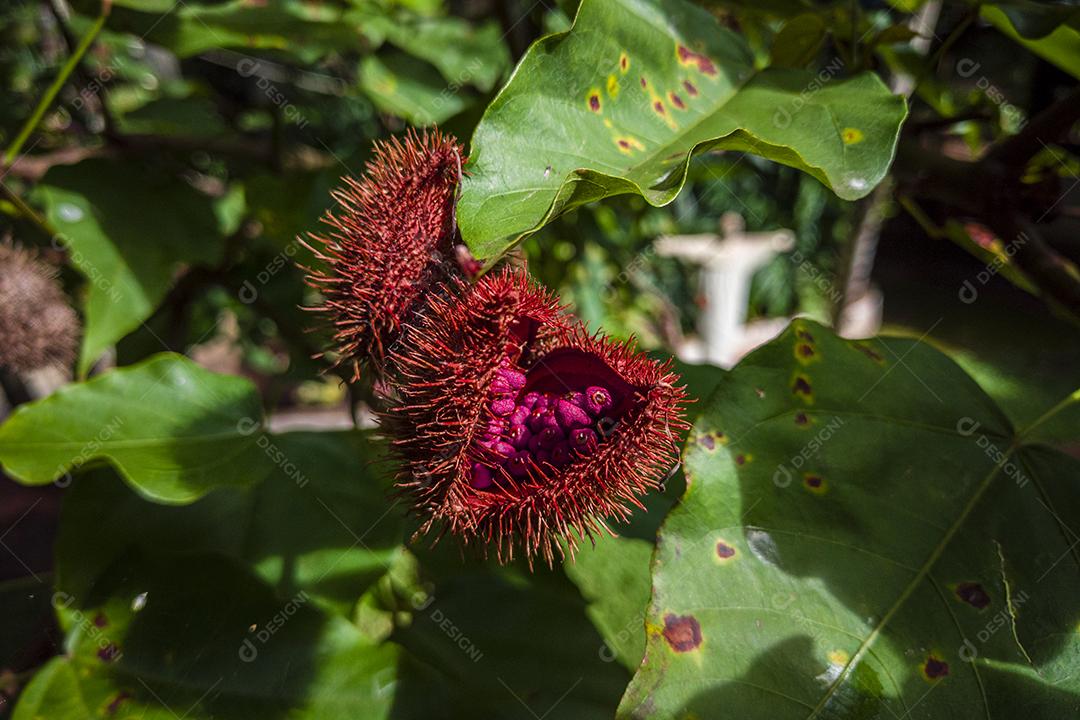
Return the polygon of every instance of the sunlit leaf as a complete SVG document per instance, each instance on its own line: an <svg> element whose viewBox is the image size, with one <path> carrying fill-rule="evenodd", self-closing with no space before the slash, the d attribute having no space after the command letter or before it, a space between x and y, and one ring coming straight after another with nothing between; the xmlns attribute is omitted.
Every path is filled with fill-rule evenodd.
<svg viewBox="0 0 1080 720"><path fill-rule="evenodd" d="M73 165L52 167L38 190L47 217L60 233L53 244L68 251L71 263L86 277L85 334L78 364L84 374L105 349L136 328L151 315L167 293L175 273L185 264L214 264L219 260L223 247L212 200L163 170L137 163L92 159Z"/></svg>
<svg viewBox="0 0 1080 720"><path fill-rule="evenodd" d="M781 337L749 356L721 383L691 433L686 454L688 490L662 527L654 567L645 659L621 704L620 718L707 716L719 709L738 718L902 717L1068 717L1080 706L1080 679L1074 674L1080 647L1076 626L1080 588L1080 561L1073 532L1080 515L1074 480L1080 470L1077 460L1027 441L986 394L943 354L910 339L843 341L812 322L796 321Z"/></svg>
<svg viewBox="0 0 1080 720"><path fill-rule="evenodd" d="M788 69L757 70L745 41L703 10L682 0L583 0L571 31L541 39L527 52L509 82L488 108L475 132L458 215L463 237L476 256L492 257L559 214L584 203L621 193L640 193L654 206L669 203L681 189L691 157L712 148L753 153L807 171L847 200L864 196L880 181L889 166L906 109L903 99L892 95L876 74L868 73L837 79L839 62L817 73Z"/></svg>
<svg viewBox="0 0 1080 720"><path fill-rule="evenodd" d="M0 462L8 475L26 484L41 485L57 480L66 485L73 470L107 461L143 496L158 501L174 503L190 502L215 487L247 485L260 479L274 466L259 444L262 419L261 401L253 384L244 379L211 373L179 355L160 354L134 366L113 370L85 382L68 385L42 400L21 406L0 427Z"/></svg>

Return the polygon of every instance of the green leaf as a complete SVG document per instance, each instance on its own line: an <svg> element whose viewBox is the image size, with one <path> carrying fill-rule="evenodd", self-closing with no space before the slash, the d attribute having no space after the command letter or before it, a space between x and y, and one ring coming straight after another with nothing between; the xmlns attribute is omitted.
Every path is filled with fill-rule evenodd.
<svg viewBox="0 0 1080 720"><path fill-rule="evenodd" d="M644 618L651 590L648 570L654 547L653 541L624 537L602 537L591 547L582 548L573 562L566 565L566 574L577 585L588 602L588 615L606 643L599 653L604 661L617 660L632 672L640 663L645 651Z"/></svg>
<svg viewBox="0 0 1080 720"><path fill-rule="evenodd" d="M450 88L435 68L424 61L403 53L398 52L364 57L360 64L360 86L380 110L400 117L415 125L424 126L439 123L455 115L466 107L466 99L457 91Z"/></svg>
<svg viewBox="0 0 1080 720"><path fill-rule="evenodd" d="M411 619L391 637L434 670L453 691L453 705L440 711L438 717L499 718L506 720L532 720L547 713L562 720L610 720L628 679L627 672L611 660L603 641L586 619L583 603L575 588L559 573L539 568L530 573L520 566L505 568L479 563L463 563L457 547L438 548L437 558L430 553L418 553L431 591L411 597Z"/></svg>
<svg viewBox="0 0 1080 720"><path fill-rule="evenodd" d="M980 9L982 18L994 25L997 29L1035 54L1080 79L1080 29L1072 23L1061 24L1044 36L1026 37L1014 28L1009 16L998 7L986 5Z"/></svg>
<svg viewBox="0 0 1080 720"><path fill-rule="evenodd" d="M357 8L344 8L326 3L309 3L293 0L261 4L240 0L213 2L194 0L180 4L159 0L118 0L110 15L109 28L132 33L148 42L162 46L184 58L210 50L226 48L273 49L289 53L302 62L317 62L332 50L352 51L369 41L376 42L381 38L366 31L372 13L381 14L374 5ZM96 13L98 4L90 0L77 0L76 7L89 13Z"/></svg>
<svg viewBox="0 0 1080 720"><path fill-rule="evenodd" d="M807 66L816 56L825 41L826 33L826 26L820 15L812 13L803 13L786 22L776 36L772 47L770 64L775 67L801 68Z"/></svg>
<svg viewBox="0 0 1080 720"><path fill-rule="evenodd" d="M255 573L285 596L303 591L325 607L347 617L359 597L402 553L402 511L386 496L388 481L379 475L381 448L360 431L262 435L256 444L275 464L265 478L251 487L220 487L191 504L177 507L151 503L139 497L108 472L92 474L74 485L65 502L58 545L58 588L81 598L87 595L109 566L127 553L166 555L195 552L219 553L245 562Z"/></svg>
<svg viewBox="0 0 1080 720"><path fill-rule="evenodd" d="M15 711L13 719L86 720L90 718L142 718L150 720L229 718L237 720L275 718L317 719L339 717L386 718L394 700L394 680L400 652L393 644L373 645L345 619L318 611L302 593L282 597L232 561L215 555L180 555L165 563L135 557L95 587L92 599L58 591L52 598L68 630L67 653L51 661L28 685Z"/></svg>
<svg viewBox="0 0 1080 720"><path fill-rule="evenodd" d="M1027 444L994 402L951 361L927 345L906 339L841 340L817 324L796 320L784 334L740 363L706 404L686 448L688 490L661 530L654 568L646 656L620 707L620 718L706 716L719 708L738 718L916 717L1069 717L1080 703L1080 678L1075 675L1080 639L1076 626L1080 588L1080 559L1073 530L1080 518L1080 497L1074 490L1080 462L1045 447Z"/></svg>
<svg viewBox="0 0 1080 720"><path fill-rule="evenodd" d="M487 22L475 27L460 18L452 17L430 18L387 18L376 26L385 33L387 41L414 56L435 65L447 83L458 86L472 85L485 92L490 91L510 65L510 54L503 40L504 34L498 22Z"/></svg>
<svg viewBox="0 0 1080 720"><path fill-rule="evenodd" d="M815 74L799 70L755 70L749 48L740 36L723 28L705 11L682 0L583 0L571 31L542 39L530 48L507 84L487 110L474 134L458 217L464 239L478 257L493 257L563 212L587 202L622 193L638 193L655 206L671 202L682 187L691 157L711 149L746 151L802 169L832 188L843 199L865 196L883 177L893 157L899 128L906 114L904 99L892 95L876 75L866 74L835 80L836 66Z"/></svg>
<svg viewBox="0 0 1080 720"><path fill-rule="evenodd" d="M166 172L140 164L91 159L72 165L52 167L37 190L47 218L61 233L55 242L68 250L70 260L87 279L87 293L84 306L86 329L78 365L81 374L85 374L104 350L147 320L165 296L177 269L186 263L217 264L222 254L222 244L212 200Z"/></svg>
<svg viewBox="0 0 1080 720"><path fill-rule="evenodd" d="M363 432L289 433L271 438L260 449L274 460L275 470L254 487L221 487L188 506L174 507L152 504L137 496L110 471L94 472L69 490L64 501L57 547L56 592L51 596L69 640L67 656L44 669L27 689L15 717L77 718L128 717L169 718L169 711L191 718L264 718L384 717L396 699L395 668L402 659L397 645L378 643L347 620L357 599L405 553L401 546L401 512L384 497L388 479L376 475L381 450Z"/></svg>
<svg viewBox="0 0 1080 720"><path fill-rule="evenodd" d="M259 447L262 412L257 390L248 380L211 373L179 355L163 353L131 367L112 370L83 383L67 385L48 397L19 407L0 428L0 459L6 473L26 485L44 485L94 461L109 461L142 496L159 502L178 503L190 502L217 486L250 484L264 476L273 465L263 448Z"/></svg>
<svg viewBox="0 0 1080 720"><path fill-rule="evenodd" d="M1034 0L1004 0L989 5L1004 14L1019 34L1027 39L1038 39L1046 36L1063 24L1068 23L1075 28L1080 21L1080 11L1071 0L1064 2L1041 2Z"/></svg>

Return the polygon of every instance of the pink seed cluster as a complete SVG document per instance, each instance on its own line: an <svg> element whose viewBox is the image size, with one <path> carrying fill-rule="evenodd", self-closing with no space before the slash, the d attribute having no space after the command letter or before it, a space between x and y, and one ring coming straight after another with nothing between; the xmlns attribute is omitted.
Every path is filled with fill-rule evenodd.
<svg viewBox="0 0 1080 720"><path fill-rule="evenodd" d="M484 489L499 481L505 482L526 477L531 473L543 474L545 465L557 468L564 466L576 459L591 455L614 422L604 414L614 405L613 395L607 387L592 385L578 390L568 389L563 393L526 391L527 376L505 362L497 371L491 389L488 426L478 442L480 461L473 463L471 481L473 488Z"/></svg>

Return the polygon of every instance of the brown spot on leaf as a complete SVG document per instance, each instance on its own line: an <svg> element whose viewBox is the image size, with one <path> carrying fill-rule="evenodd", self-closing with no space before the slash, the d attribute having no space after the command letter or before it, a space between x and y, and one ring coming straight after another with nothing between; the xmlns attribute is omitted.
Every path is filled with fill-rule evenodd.
<svg viewBox="0 0 1080 720"><path fill-rule="evenodd" d="M119 649L115 643L110 642L97 650L97 655L100 660L104 662L111 662L115 660L119 657L120 653Z"/></svg>
<svg viewBox="0 0 1080 720"><path fill-rule="evenodd" d="M685 66L695 66L701 72L706 75L715 76L717 72L715 65L708 57L700 53L695 52L680 44L676 48L676 52L679 62Z"/></svg>
<svg viewBox="0 0 1080 720"><path fill-rule="evenodd" d="M806 358L813 357L815 353L814 347L807 343L801 343L796 346L796 351L799 356Z"/></svg>
<svg viewBox="0 0 1080 720"><path fill-rule="evenodd" d="M991 601L989 596L981 584L973 582L964 582L957 585L955 589L956 595L964 602L969 604L978 609L983 609L989 605Z"/></svg>
<svg viewBox="0 0 1080 720"><path fill-rule="evenodd" d="M710 434L706 434L698 437L698 443L702 446L708 450L714 450L716 444L714 436Z"/></svg>
<svg viewBox="0 0 1080 720"><path fill-rule="evenodd" d="M949 665L942 659L931 653L921 667L922 673L925 679L932 681L939 680L949 674Z"/></svg>
<svg viewBox="0 0 1080 720"><path fill-rule="evenodd" d="M629 66L629 59L626 53L622 53L620 56L619 63L620 70L624 73L628 70Z"/></svg>
<svg viewBox="0 0 1080 720"><path fill-rule="evenodd" d="M95 627L100 628L104 628L108 623L106 616L101 612L97 612L93 619L93 623Z"/></svg>
<svg viewBox="0 0 1080 720"><path fill-rule="evenodd" d="M665 640L674 651L679 653L691 651L699 647L702 641L700 625L695 617L688 615L680 616L669 613L664 616L663 636Z"/></svg>
<svg viewBox="0 0 1080 720"><path fill-rule="evenodd" d="M640 83L642 88L647 88L648 84L646 78L642 75L640 78Z"/></svg>
<svg viewBox="0 0 1080 720"><path fill-rule="evenodd" d="M722 541L717 541L716 546L716 553L719 558L723 560L727 560L734 556L737 553L733 547Z"/></svg>
<svg viewBox="0 0 1080 720"><path fill-rule="evenodd" d="M126 691L120 691L110 702L106 707L106 713L113 716L116 712L124 701L133 697L130 693Z"/></svg>
<svg viewBox="0 0 1080 720"><path fill-rule="evenodd" d="M684 102L680 96L676 93L672 92L668 94L669 101L677 108L681 110L685 110L686 106Z"/></svg>
<svg viewBox="0 0 1080 720"><path fill-rule="evenodd" d="M817 494L824 494L828 489L826 481L822 476L815 473L805 473L803 479L805 488L812 493Z"/></svg>
<svg viewBox="0 0 1080 720"><path fill-rule="evenodd" d="M813 390L809 378L801 374L797 374L794 379L792 385L792 390L795 395L807 400L811 399L813 395Z"/></svg>
<svg viewBox="0 0 1080 720"><path fill-rule="evenodd" d="M597 113L601 111L601 102L599 94L600 93L594 92L589 94L588 99L588 105L590 110Z"/></svg>
<svg viewBox="0 0 1080 720"><path fill-rule="evenodd" d="M684 80L682 84L684 88L689 95L693 97L698 95L698 90L694 84L688 80Z"/></svg>
<svg viewBox="0 0 1080 720"><path fill-rule="evenodd" d="M653 108L658 114L663 115L666 113L666 109L664 106L662 101L656 100L653 104Z"/></svg>
<svg viewBox="0 0 1080 720"><path fill-rule="evenodd" d="M800 411L794 416L795 424L800 426L804 426L808 425L810 421L808 416L803 412Z"/></svg>
<svg viewBox="0 0 1080 720"><path fill-rule="evenodd" d="M742 454L738 454L735 459L736 464L741 466L745 464L747 460L746 456Z"/></svg>

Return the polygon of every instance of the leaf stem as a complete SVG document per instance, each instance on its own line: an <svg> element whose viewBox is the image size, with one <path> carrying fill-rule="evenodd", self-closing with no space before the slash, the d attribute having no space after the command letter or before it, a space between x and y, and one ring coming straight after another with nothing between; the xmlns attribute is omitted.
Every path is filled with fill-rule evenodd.
<svg viewBox="0 0 1080 720"><path fill-rule="evenodd" d="M11 165L29 137L34 131L64 85L104 26L111 8L111 0L104 0L100 14L68 59L53 82L42 97L34 111L4 154L4 165Z"/></svg>
<svg viewBox="0 0 1080 720"><path fill-rule="evenodd" d="M38 227L43 233L51 238L56 237L59 233L57 229L44 217L32 207L4 182L0 179L0 192L7 196L12 203L18 209L22 216Z"/></svg>
<svg viewBox="0 0 1080 720"><path fill-rule="evenodd" d="M1036 429L1073 404L1080 403L1080 389L1077 389L1063 399L1026 427L1017 433L1015 444L1019 444L1022 439L1030 434Z"/></svg>

